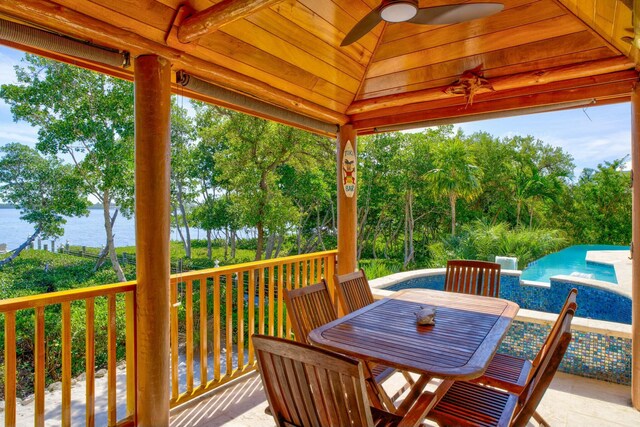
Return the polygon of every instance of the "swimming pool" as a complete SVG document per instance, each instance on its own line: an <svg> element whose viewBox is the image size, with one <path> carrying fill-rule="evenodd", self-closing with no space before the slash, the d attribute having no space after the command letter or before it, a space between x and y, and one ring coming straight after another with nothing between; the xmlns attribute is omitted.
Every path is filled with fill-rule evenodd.
<svg viewBox="0 0 640 427"><path fill-rule="evenodd" d="M628 246L598 245L575 245L545 256L529 264L522 274L521 279L524 280L542 282L549 282L552 276L561 275L570 275L574 272L593 275L594 279L613 283L617 283L614 267L609 265L587 262L586 257L587 251L602 250L629 250Z"/></svg>

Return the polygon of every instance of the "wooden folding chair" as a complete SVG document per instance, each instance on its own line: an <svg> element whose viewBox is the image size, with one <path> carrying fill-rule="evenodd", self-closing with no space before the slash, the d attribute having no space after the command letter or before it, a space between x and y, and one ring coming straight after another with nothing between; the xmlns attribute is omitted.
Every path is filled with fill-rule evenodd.
<svg viewBox="0 0 640 427"><path fill-rule="evenodd" d="M346 313L350 313L366 306L374 302L374 298L364 270L360 269L359 271L342 275L334 274L334 281L339 302ZM409 373L405 371L401 371L408 384L390 398L394 401L407 389L415 383L413 379Z"/></svg>
<svg viewBox="0 0 640 427"><path fill-rule="evenodd" d="M259 370L271 412L278 427L295 427L389 426L419 426L433 404L434 395L428 392L420 394L406 414L401 416L370 406L365 384L364 367L361 362L345 356L304 344L262 335L253 335L252 339L257 358Z"/></svg>
<svg viewBox="0 0 640 427"><path fill-rule="evenodd" d="M482 261L468 260L451 260L447 262L445 281L445 291L495 297L499 297L500 277L500 264Z"/></svg>
<svg viewBox="0 0 640 427"><path fill-rule="evenodd" d="M426 416L444 426L480 426L484 427L499 426L522 427L527 425L552 380L571 341L571 323L577 306L573 302L562 314L558 321L558 328L555 334L545 343L540 359L532 369L523 388L516 394L509 393L493 388L471 382L461 381L453 384L434 408Z"/></svg>
<svg viewBox="0 0 640 427"><path fill-rule="evenodd" d="M562 325L562 320L570 309L575 312L577 305L576 301L577 293L577 289L573 288L569 293L555 323L541 348L533 361L530 361L524 358L498 353L493 358L483 376L473 380L471 382L488 385L499 388L506 391L518 394L522 392L534 368L539 365L541 361L549 350L551 344L558 334ZM536 412L533 416L541 425L548 426L548 423Z"/></svg>
<svg viewBox="0 0 640 427"><path fill-rule="evenodd" d="M296 341L308 344L313 344L308 341L308 336L311 331L338 318L336 311L327 288L326 282L323 278L320 283L297 289L286 290L284 294L287 310L295 336ZM373 386L385 406L391 411L395 410L393 400L381 386L396 370L380 364L365 364L373 380Z"/></svg>

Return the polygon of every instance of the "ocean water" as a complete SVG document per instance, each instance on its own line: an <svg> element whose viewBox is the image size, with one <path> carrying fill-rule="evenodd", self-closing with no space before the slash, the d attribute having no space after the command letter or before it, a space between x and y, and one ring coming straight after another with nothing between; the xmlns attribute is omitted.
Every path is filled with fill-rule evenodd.
<svg viewBox="0 0 640 427"><path fill-rule="evenodd" d="M105 244L106 238L104 227L103 211L99 209L91 209L88 216L67 218L67 222L64 226L64 235L55 242L56 247L63 245L68 241L71 245L100 247ZM19 209L0 209L0 243L6 243L9 250L13 249L22 243L35 231L30 224L20 220ZM115 246L135 246L135 224L133 218L128 219L119 213L114 226ZM205 238L206 232L192 227L191 232L192 239ZM180 240L176 230L172 230L171 240ZM51 246L50 241L42 241L45 243Z"/></svg>

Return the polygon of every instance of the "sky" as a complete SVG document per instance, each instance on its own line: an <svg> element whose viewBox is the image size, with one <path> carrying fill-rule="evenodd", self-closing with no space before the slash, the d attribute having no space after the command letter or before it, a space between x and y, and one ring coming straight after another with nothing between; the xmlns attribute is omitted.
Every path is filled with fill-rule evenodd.
<svg viewBox="0 0 640 427"><path fill-rule="evenodd" d="M485 131L495 136L502 137L516 135L531 135L551 145L560 147L573 156L576 167L576 176L585 168L595 168L600 163L621 158L630 154L631 142L630 126L631 122L630 103L622 103L613 105L575 109L566 111L542 113L509 118L486 120L462 124L458 126L466 133ZM14 123L9 106L0 100L0 146L14 141L34 146L37 140L37 130L24 122ZM23 55L20 51L0 46L0 84L15 83L14 66L19 63Z"/></svg>

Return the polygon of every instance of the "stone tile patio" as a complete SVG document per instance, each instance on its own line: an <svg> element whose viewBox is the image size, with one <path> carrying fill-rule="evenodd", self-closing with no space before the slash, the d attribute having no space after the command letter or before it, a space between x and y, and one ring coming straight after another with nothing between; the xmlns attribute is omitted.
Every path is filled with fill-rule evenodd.
<svg viewBox="0 0 640 427"><path fill-rule="evenodd" d="M628 387L561 373L558 372L537 411L554 427L571 426L585 427L620 426L640 426L640 413L630 406L630 388ZM197 401L175 409L172 413L171 426L179 427L249 426L253 427L274 426L273 419L264 413L267 403L258 374L252 374L227 387ZM398 375L387 383L391 390L394 386L393 382L401 381L402 377Z"/></svg>

